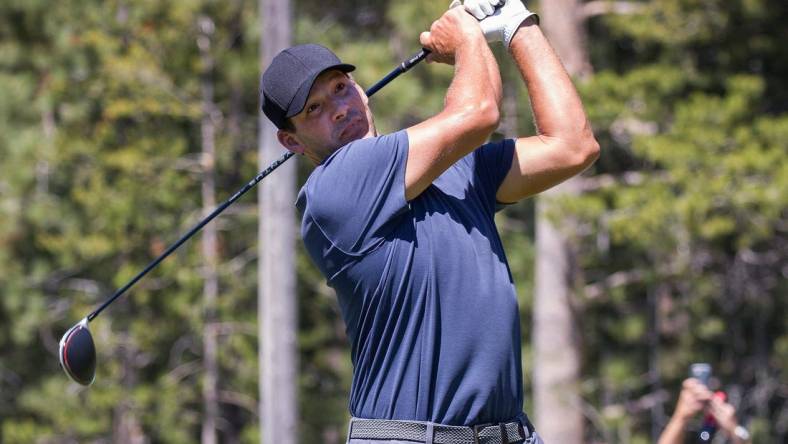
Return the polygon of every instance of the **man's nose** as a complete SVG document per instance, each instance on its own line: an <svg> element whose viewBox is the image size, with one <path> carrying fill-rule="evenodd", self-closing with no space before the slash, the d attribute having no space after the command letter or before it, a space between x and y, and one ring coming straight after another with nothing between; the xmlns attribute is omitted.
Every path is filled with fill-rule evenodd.
<svg viewBox="0 0 788 444"><path fill-rule="evenodd" d="M336 103L335 107L334 116L334 120L337 121L343 120L347 116L348 112L349 106L347 102L343 100L341 100Z"/></svg>

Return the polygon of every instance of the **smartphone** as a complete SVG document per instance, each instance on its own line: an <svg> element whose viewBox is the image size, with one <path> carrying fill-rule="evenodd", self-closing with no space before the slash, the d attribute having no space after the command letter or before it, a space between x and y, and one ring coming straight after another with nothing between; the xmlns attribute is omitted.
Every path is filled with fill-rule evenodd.
<svg viewBox="0 0 788 444"><path fill-rule="evenodd" d="M712 369L711 365L707 363L693 363L690 367L690 376L697 379L707 386L711 377Z"/></svg>

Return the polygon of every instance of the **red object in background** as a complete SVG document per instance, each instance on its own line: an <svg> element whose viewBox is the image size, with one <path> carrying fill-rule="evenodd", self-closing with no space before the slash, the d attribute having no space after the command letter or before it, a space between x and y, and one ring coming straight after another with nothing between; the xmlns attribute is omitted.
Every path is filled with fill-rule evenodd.
<svg viewBox="0 0 788 444"><path fill-rule="evenodd" d="M716 421L711 413L706 413L703 422L703 427L706 428L705 426L716 427ZM722 391L718 391L713 394L713 398L719 399L724 402L726 401L727 397L726 393Z"/></svg>
<svg viewBox="0 0 788 444"><path fill-rule="evenodd" d="M706 413L703 421L701 430L698 438L698 442L703 443L710 443L716 431L717 425L716 421L711 413ZM713 394L713 398L719 399L724 402L726 399L726 395L723 391L718 391Z"/></svg>

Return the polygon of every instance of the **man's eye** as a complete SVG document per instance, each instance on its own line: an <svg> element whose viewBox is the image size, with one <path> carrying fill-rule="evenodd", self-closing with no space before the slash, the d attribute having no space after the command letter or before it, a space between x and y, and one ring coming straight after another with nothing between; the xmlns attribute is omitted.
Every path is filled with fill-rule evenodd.
<svg viewBox="0 0 788 444"><path fill-rule="evenodd" d="M343 83L338 83L336 87L336 91L339 92L345 89L345 84Z"/></svg>
<svg viewBox="0 0 788 444"><path fill-rule="evenodd" d="M307 113L311 113L315 111L319 108L319 105L317 104L310 104L307 109Z"/></svg>

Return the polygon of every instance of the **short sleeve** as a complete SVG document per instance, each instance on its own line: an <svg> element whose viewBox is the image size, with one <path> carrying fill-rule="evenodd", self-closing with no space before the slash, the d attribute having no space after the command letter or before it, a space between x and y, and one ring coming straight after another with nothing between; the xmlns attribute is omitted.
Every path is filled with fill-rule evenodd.
<svg viewBox="0 0 788 444"><path fill-rule="evenodd" d="M405 172L408 150L408 139L405 130L388 135L357 140L345 146L333 154L312 173L306 185L307 212L329 241L346 254L361 254L375 247L393 228L397 219L409 209L405 196Z"/></svg>
<svg viewBox="0 0 788 444"><path fill-rule="evenodd" d="M509 171L512 164L515 145L514 139L506 139L498 141L487 143L473 152L474 159L475 173L486 198L497 211L504 207L496 201L495 197L499 188Z"/></svg>

